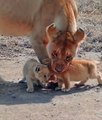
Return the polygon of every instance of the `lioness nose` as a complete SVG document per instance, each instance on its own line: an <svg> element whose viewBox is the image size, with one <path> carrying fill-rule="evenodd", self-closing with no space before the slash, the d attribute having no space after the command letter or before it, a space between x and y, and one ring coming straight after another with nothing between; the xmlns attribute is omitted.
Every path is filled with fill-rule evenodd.
<svg viewBox="0 0 102 120"><path fill-rule="evenodd" d="M65 67L61 64L57 64L55 68L56 71L58 72L62 72L64 68Z"/></svg>

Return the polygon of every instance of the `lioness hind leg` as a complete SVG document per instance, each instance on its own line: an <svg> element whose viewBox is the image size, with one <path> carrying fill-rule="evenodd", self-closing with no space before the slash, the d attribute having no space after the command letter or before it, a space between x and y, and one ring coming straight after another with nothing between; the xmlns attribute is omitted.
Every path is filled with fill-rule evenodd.
<svg viewBox="0 0 102 120"><path fill-rule="evenodd" d="M27 87L26 91L29 92L34 92L33 82L32 79L31 80L29 76L26 76L27 83Z"/></svg>

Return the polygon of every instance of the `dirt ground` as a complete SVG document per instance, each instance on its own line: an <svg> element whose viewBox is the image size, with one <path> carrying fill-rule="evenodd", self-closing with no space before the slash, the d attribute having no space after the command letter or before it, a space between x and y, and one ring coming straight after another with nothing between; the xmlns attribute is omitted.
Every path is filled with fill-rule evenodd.
<svg viewBox="0 0 102 120"><path fill-rule="evenodd" d="M10 37L0 36L0 120L102 120L102 87L97 86L97 81L95 80L89 80L84 87L80 88L75 88L73 85L74 83L71 84L71 89L68 93L64 93L60 91L55 91L46 93L37 88L35 92L36 93L27 93L26 90L26 84L22 84L18 82L22 79L22 68L25 62L30 58L36 57L34 52L29 41L29 37L16 37L8 36ZM102 73L102 4L101 0L76 0L78 5L79 11L78 27L80 27L84 29L87 35L87 39L86 40L81 46L78 51L78 53L76 57L81 59L83 58L87 59L91 59L100 61L99 66L98 64L98 68Z"/></svg>

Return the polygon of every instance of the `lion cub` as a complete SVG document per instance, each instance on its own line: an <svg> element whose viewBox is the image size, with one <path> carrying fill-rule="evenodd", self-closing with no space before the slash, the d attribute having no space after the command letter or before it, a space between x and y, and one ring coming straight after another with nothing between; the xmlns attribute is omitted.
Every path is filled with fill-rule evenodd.
<svg viewBox="0 0 102 120"><path fill-rule="evenodd" d="M70 87L70 81L79 81L79 83L74 85L78 86L76 87L84 85L84 82L85 84L88 80L89 79L97 79L99 85L102 85L102 77L100 73L97 69L97 65L96 65L95 61L87 60L72 60L72 61L68 67L67 71L61 74L58 74L58 77L62 79L59 79L59 85L61 88L63 83L64 87L64 88L61 89L64 91L68 91Z"/></svg>
<svg viewBox="0 0 102 120"><path fill-rule="evenodd" d="M38 61L34 59L29 59L31 60L28 60L25 64L23 68L23 74L24 78L22 78L27 80L27 87L26 91L29 92L33 92L34 90L34 88L33 83L38 85L39 83L43 86L45 86L48 81L49 71L48 67L39 63L40 62L36 62Z"/></svg>

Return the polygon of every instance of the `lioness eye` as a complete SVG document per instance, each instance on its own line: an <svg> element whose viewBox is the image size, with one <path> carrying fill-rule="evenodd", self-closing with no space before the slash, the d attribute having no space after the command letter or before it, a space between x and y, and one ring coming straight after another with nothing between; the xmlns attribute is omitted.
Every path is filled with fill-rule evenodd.
<svg viewBox="0 0 102 120"><path fill-rule="evenodd" d="M72 56L67 56L66 59L67 62L71 61L73 58Z"/></svg>
<svg viewBox="0 0 102 120"><path fill-rule="evenodd" d="M53 56L54 58L58 56L58 54L55 50L52 54L52 58Z"/></svg>

